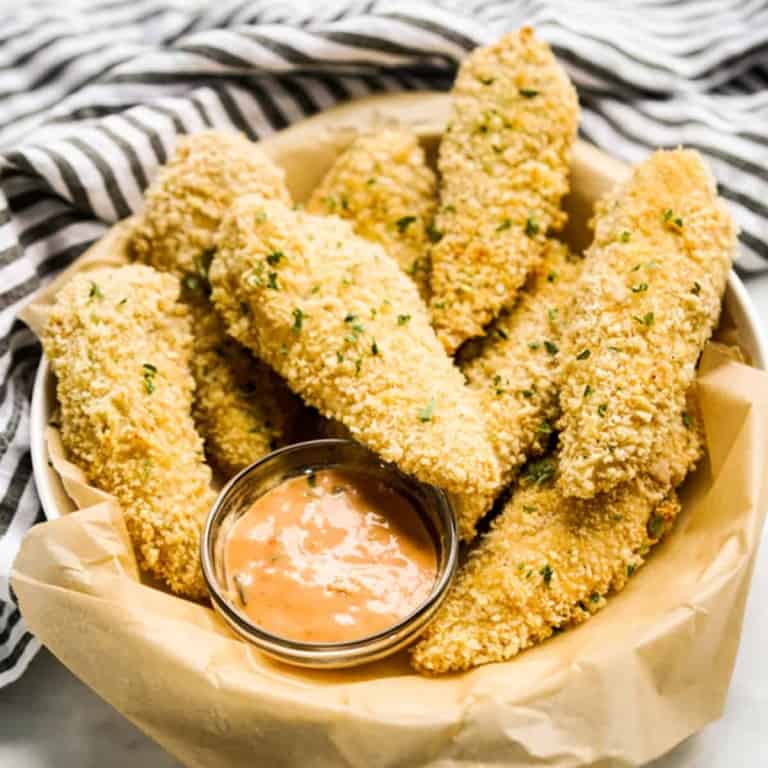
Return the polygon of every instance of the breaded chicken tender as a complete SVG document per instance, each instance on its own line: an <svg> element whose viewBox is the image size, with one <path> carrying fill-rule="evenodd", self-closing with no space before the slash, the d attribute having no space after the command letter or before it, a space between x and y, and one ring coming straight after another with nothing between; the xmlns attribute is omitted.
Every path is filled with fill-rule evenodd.
<svg viewBox="0 0 768 768"><path fill-rule="evenodd" d="M546 242L544 258L534 270L512 311L500 317L484 340L478 344L479 350L475 357L462 367L469 387L478 392L488 423L493 427L489 431L502 472L499 490L510 482L516 472L526 459L545 450L559 413L558 395L560 387L559 348L561 337L573 300L573 285L583 269L584 259L570 252L566 245L556 240ZM493 503L491 498L486 504L486 512Z"/></svg>
<svg viewBox="0 0 768 768"><path fill-rule="evenodd" d="M212 298L227 324L229 333L280 372L294 391L326 417L342 422L356 439L418 479L458 493L487 493L498 481L498 469L476 399L464 385L463 377L442 349L430 325L427 311L414 285L381 246L354 235L350 224L336 217L320 217L290 209L280 203L253 196L239 199L222 222L211 272ZM473 527L474 521L459 521L463 529Z"/></svg>
<svg viewBox="0 0 768 768"><path fill-rule="evenodd" d="M131 246L134 256L159 270L180 275L204 276L210 261L215 235L222 217L238 196L253 193L290 203L282 169L271 162L257 145L238 133L209 130L180 139L169 162L160 168L156 177L145 193L145 208L135 229Z"/></svg>
<svg viewBox="0 0 768 768"><path fill-rule="evenodd" d="M605 494L587 500L564 496L552 481L557 472L557 458L546 458L530 463L512 498L467 560L438 615L411 653L413 666L421 672L436 673L465 670L481 664L504 661L551 636L555 630L584 621L606 604L606 595L621 590L652 548L670 529L681 508L674 490L699 459L702 449L702 427L692 390L689 394L690 425L676 430L659 459L666 464L666 478L639 476Z"/></svg>
<svg viewBox="0 0 768 768"><path fill-rule="evenodd" d="M357 234L381 244L416 284L423 299L428 300L429 270L428 250L430 239L435 237L434 220L436 208L436 178L426 163L425 154L415 134L405 129L386 129L357 137L346 151L341 153L309 200L307 210L312 213L337 215L351 221Z"/></svg>
<svg viewBox="0 0 768 768"><path fill-rule="evenodd" d="M439 149L438 165L441 176L440 203L436 225L443 238L431 249L432 320L447 351L452 352L466 339L479 335L504 307L511 306L529 271L540 261L547 233L560 229L566 220L559 203L568 190L569 153L577 132L578 100L571 83L545 43L537 39L529 27L507 34L491 46L477 49L461 65L452 93L453 111Z"/></svg>
<svg viewBox="0 0 768 768"><path fill-rule="evenodd" d="M146 266L134 265L79 274L60 291L48 319L43 338L44 347L57 378L57 394L61 409L61 434L69 458L83 470L90 483L118 498L142 570L164 581L174 592L198 599L206 594L198 556L201 527L216 495L210 490L211 473L203 459L202 442L195 429L191 413L194 384L187 366L192 346L187 308L176 301L179 282Z"/></svg>
<svg viewBox="0 0 768 768"><path fill-rule="evenodd" d="M658 151L636 168L630 180L610 194L596 206L594 241L588 251L588 268L579 282L576 308L563 342L563 375L559 488L565 495L587 498L617 486L641 473L653 473L672 432L690 419L685 403L700 352L717 323L736 238L734 222L717 194L714 180L700 156L691 150Z"/></svg>
<svg viewBox="0 0 768 768"><path fill-rule="evenodd" d="M146 194L146 205L133 234L130 246L134 257L183 280L182 298L191 306L194 346L191 363L196 383L195 420L204 437L207 451L219 470L226 476L231 476L270 451L282 438L296 408L281 381L262 363L230 339L208 300L209 287L207 273L213 253L214 236L223 215L238 195L252 192L289 202L282 170L276 167L257 146L238 134L207 131L181 140L170 162L161 169Z"/></svg>
<svg viewBox="0 0 768 768"><path fill-rule="evenodd" d="M195 303L190 306L193 320L193 353L189 363L198 388L192 411L198 428L204 436L207 450L219 471L226 477L230 477L272 450L292 432L300 405L284 384L267 365L258 360L227 334L222 320L207 302L204 306Z"/></svg>

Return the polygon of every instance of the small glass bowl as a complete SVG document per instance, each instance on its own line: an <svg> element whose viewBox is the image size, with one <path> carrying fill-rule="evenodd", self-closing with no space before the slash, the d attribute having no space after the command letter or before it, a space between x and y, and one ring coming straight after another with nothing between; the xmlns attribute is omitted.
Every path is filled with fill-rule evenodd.
<svg viewBox="0 0 768 768"><path fill-rule="evenodd" d="M201 542L202 570L214 607L234 631L273 658L293 665L317 668L341 668L372 662L394 653L413 641L428 625L443 601L455 575L458 559L458 539L453 511L446 496L440 489L419 483L354 441L343 439L322 439L295 444L276 450L239 473L223 488L207 518ZM377 477L408 499L421 518L433 540L437 557L437 573L431 593L411 614L384 631L355 640L335 643L305 643L274 635L257 626L238 607L236 596L228 589L224 559L224 547L228 533L234 524L256 500L288 478L327 468L362 470Z"/></svg>

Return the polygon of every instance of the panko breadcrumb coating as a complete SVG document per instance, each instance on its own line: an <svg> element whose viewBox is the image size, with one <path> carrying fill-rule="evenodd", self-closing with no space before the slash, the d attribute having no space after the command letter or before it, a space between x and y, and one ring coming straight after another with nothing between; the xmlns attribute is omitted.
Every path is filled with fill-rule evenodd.
<svg viewBox="0 0 768 768"><path fill-rule="evenodd" d="M606 604L606 596L622 589L650 550L670 529L681 508L674 490L701 456L703 438L701 422L695 404L695 392L689 392L690 428L677 430L658 458L666 467L665 479L643 475L606 493L588 500L564 496L552 481L557 472L557 459L548 457L529 463L516 491L468 559L434 622L412 651L412 665L421 672L436 673L465 670L481 664L504 661L551 636L556 630L584 621Z"/></svg>
<svg viewBox="0 0 768 768"><path fill-rule="evenodd" d="M57 378L57 394L61 409L61 435L69 458L83 470L90 483L115 496L121 505L141 569L164 581L174 592L198 599L206 594L199 562L199 539L203 521L216 496L210 488L211 474L203 459L202 442L194 427L191 411L194 384L188 369L191 346L188 311L176 300L179 282L144 265L119 267L78 274L58 294L43 335L44 347Z"/></svg>
<svg viewBox="0 0 768 768"><path fill-rule="evenodd" d="M381 246L356 236L349 223L336 217L319 217L253 196L239 199L222 222L211 272L212 298L227 324L229 333L271 365L303 399L327 417L342 422L357 440L419 479L454 492L485 493L498 482L498 468L476 400L438 342L416 288Z"/></svg>
<svg viewBox="0 0 768 768"><path fill-rule="evenodd" d="M717 196L714 179L699 155L691 150L658 151L636 168L630 180L610 194L596 206L594 242L588 251L588 267L578 285L578 301L563 344L563 375L559 488L566 495L587 498L608 490L644 472L653 472L672 432L691 419L684 401L693 381L699 353L717 323L736 238L735 226L723 202Z"/></svg>
<svg viewBox="0 0 768 768"><path fill-rule="evenodd" d="M145 193L145 207L133 235L131 246L134 257L162 271L195 277L206 271L214 244L215 235L222 217L238 196L251 193L290 202L282 169L272 163L258 146L238 133L209 130L179 139L170 161L158 170L157 175Z"/></svg>
<svg viewBox="0 0 768 768"><path fill-rule="evenodd" d="M319 214L335 214L351 221L357 234L381 244L416 284L422 297L427 301L429 286L429 266L428 251L430 239L435 237L434 220L436 208L436 180L433 171L427 166L424 153L415 134L405 129L386 129L357 137L346 151L342 152L308 201L307 211Z"/></svg>
<svg viewBox="0 0 768 768"><path fill-rule="evenodd" d="M217 468L226 477L231 477L281 444L292 429L301 406L278 376L228 335L222 320L207 302L203 306L195 304L190 305L193 321L193 353L189 362L197 387L193 413L198 428L204 436L206 448Z"/></svg>
<svg viewBox="0 0 768 768"><path fill-rule="evenodd" d="M479 353L462 368L469 387L478 392L490 429L490 434L502 471L501 486L508 484L526 459L545 450L559 412L558 395L560 387L559 352L561 337L573 299L573 286L582 269L585 260L569 251L566 245L556 240L549 240L545 246L545 256L530 276L514 309L506 315L502 315L479 346Z"/></svg>
<svg viewBox="0 0 768 768"><path fill-rule="evenodd" d="M439 149L438 165L441 176L440 203L436 225L443 238L432 248L431 309L438 336L450 353L467 339L481 334L502 308L511 306L530 269L540 260L547 232L559 230L566 220L559 203L568 190L569 153L577 132L578 100L574 89L546 43L537 39L529 27L507 34L491 46L477 49L462 63L452 92L453 110Z"/></svg>
<svg viewBox="0 0 768 768"><path fill-rule="evenodd" d="M181 139L170 162L159 170L157 177L147 191L145 208L135 228L130 245L133 256L162 271L169 272L181 279L183 286L182 298L191 306L194 343L191 365L196 384L194 417L204 437L207 452L224 476L231 476L267 453L280 441L297 407L276 375L229 338L208 300L209 288L207 274L214 248L214 236L223 215L238 195L256 192L268 197L290 201L282 170L275 166L254 143L235 133L208 131Z"/></svg>

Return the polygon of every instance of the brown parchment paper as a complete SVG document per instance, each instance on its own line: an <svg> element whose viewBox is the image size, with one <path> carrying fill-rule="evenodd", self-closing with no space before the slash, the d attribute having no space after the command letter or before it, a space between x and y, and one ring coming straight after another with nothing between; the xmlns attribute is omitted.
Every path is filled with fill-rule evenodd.
<svg viewBox="0 0 768 768"><path fill-rule="evenodd" d="M431 679L413 674L404 655L355 670L326 672L298 670L273 662L231 634L210 608L174 597L140 580L119 507L112 497L88 486L79 469L65 460L56 428L49 428L48 455L79 511L33 528L24 541L11 579L28 626L59 659L112 705L189 767L216 768L247 766L329 768L544 766L635 766L656 757L716 717L722 710L736 653L753 562L768 503L768 375L742 363L731 348L715 343L706 348L697 385L707 434L708 457L682 488L683 513L675 528L622 593L609 599L608 606L585 624L565 632L507 663L485 666L467 673ZM588 149L577 156L574 178L600 163L579 187L573 211L601 192L606 179L623 172ZM116 228L69 271L122 261L127 223ZM302 149L310 139L328 163L340 134L336 127L315 124L310 132L292 134ZM38 334L55 290L69 275L65 274L22 315ZM382 116L369 108L367 115L352 111L357 127ZM740 329L725 326L722 337L732 343ZM426 100L430 119L438 102ZM575 221L573 241L584 239Z"/></svg>

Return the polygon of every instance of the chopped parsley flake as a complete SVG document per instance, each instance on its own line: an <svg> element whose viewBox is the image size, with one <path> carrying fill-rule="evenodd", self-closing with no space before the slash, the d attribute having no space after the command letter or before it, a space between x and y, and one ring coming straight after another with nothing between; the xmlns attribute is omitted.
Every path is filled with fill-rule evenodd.
<svg viewBox="0 0 768 768"><path fill-rule="evenodd" d="M411 315L407 314L400 314L397 318L397 322L399 326L401 326L405 325L410 321L411 317Z"/></svg>
<svg viewBox="0 0 768 768"><path fill-rule="evenodd" d="M655 321L654 312L648 312L642 317L635 315L633 317L637 322L648 327L652 326Z"/></svg>
<svg viewBox="0 0 768 768"><path fill-rule="evenodd" d="M662 532L664 524L664 518L658 515L654 514L650 519L647 526L648 535L653 539L658 539Z"/></svg>
<svg viewBox="0 0 768 768"><path fill-rule="evenodd" d="M539 233L540 229L538 224L533 216L529 216L526 220L524 231L527 237L535 237Z"/></svg>
<svg viewBox="0 0 768 768"><path fill-rule="evenodd" d="M435 227L434 223L429 223L426 228L426 232L427 236L431 243L437 243L443 238L443 234L440 230Z"/></svg>
<svg viewBox="0 0 768 768"><path fill-rule="evenodd" d="M337 356L337 360L338 364L343 362L345 358L343 353L339 351L338 350L336 354Z"/></svg>
<svg viewBox="0 0 768 768"><path fill-rule="evenodd" d="M633 293L637 293L644 292L648 290L648 285L645 281L640 283L632 286L631 289Z"/></svg>
<svg viewBox="0 0 768 768"><path fill-rule="evenodd" d="M537 342L531 342L527 345L529 349L534 351L539 349L541 345Z"/></svg>
<svg viewBox="0 0 768 768"><path fill-rule="evenodd" d="M549 354L553 356L557 354L559 350L557 346L552 342L548 340L544 340L544 346L546 350Z"/></svg>
<svg viewBox="0 0 768 768"><path fill-rule="evenodd" d="M284 257L284 253L281 251L274 251L267 255L266 259L269 264L273 266L277 265Z"/></svg>
<svg viewBox="0 0 768 768"><path fill-rule="evenodd" d="M555 323L557 320L558 312L557 308L549 308L547 311L548 318L551 323Z"/></svg>
<svg viewBox="0 0 768 768"><path fill-rule="evenodd" d="M555 271L550 271L547 276L547 279L546 277L548 283L554 283L558 277L558 273L554 272Z"/></svg>
<svg viewBox="0 0 768 768"><path fill-rule="evenodd" d="M534 392L530 389L525 389L520 391L524 398L530 398L533 396Z"/></svg>
<svg viewBox="0 0 768 768"><path fill-rule="evenodd" d="M682 421L685 427L690 430L692 428L693 424L692 420L690 416L687 412L682 412Z"/></svg>
<svg viewBox="0 0 768 768"><path fill-rule="evenodd" d="M378 356L379 354L379 349L375 339L372 341L371 348L371 352L373 356Z"/></svg>
<svg viewBox="0 0 768 768"><path fill-rule="evenodd" d="M503 328L499 327L498 327L495 329L498 336L506 341L509 337L509 335Z"/></svg>
<svg viewBox="0 0 768 768"><path fill-rule="evenodd" d="M631 237L631 233L629 231L625 230L621 233L620 238L621 242L625 243L629 242Z"/></svg>
<svg viewBox="0 0 768 768"><path fill-rule="evenodd" d="M369 187L370 186L376 183L376 179L375 177L371 177L367 179L366 183Z"/></svg>
<svg viewBox="0 0 768 768"><path fill-rule="evenodd" d="M535 506L531 505L523 505L523 511L530 514L530 513L534 513L538 510Z"/></svg>
<svg viewBox="0 0 768 768"><path fill-rule="evenodd" d="M497 226L496 230L497 232L502 231L509 229L512 225L512 222L509 218L504 220Z"/></svg>
<svg viewBox="0 0 768 768"><path fill-rule="evenodd" d="M549 483L553 478L555 474L555 465L552 459L545 458L535 461L529 462L525 471L525 476L536 485L540 486Z"/></svg>
<svg viewBox="0 0 768 768"><path fill-rule="evenodd" d="M203 287L203 282L196 274L190 273L186 273L182 279L182 286L188 291L194 293L200 292Z"/></svg>
<svg viewBox="0 0 768 768"><path fill-rule="evenodd" d="M483 85L489 85L494 84L492 83L496 81L494 77L490 77L486 78L480 77L479 80Z"/></svg>
<svg viewBox="0 0 768 768"><path fill-rule="evenodd" d="M600 595L596 592L592 592L589 597L589 601L594 604L599 602L600 600Z"/></svg>
<svg viewBox="0 0 768 768"><path fill-rule="evenodd" d="M538 90L524 88L519 89L519 94L525 98L533 98L540 94Z"/></svg>
<svg viewBox="0 0 768 768"><path fill-rule="evenodd" d="M157 373L157 368L153 365L149 363L144 363L142 367L144 386L147 393L152 394L155 390L154 379Z"/></svg>
<svg viewBox="0 0 768 768"><path fill-rule="evenodd" d="M583 349L576 357L577 360L585 360L589 358L591 353L589 349Z"/></svg>
<svg viewBox="0 0 768 768"><path fill-rule="evenodd" d="M602 403L597 407L597 412L598 414L601 418L605 416L607 412L607 407L608 407L606 403Z"/></svg>
<svg viewBox="0 0 768 768"><path fill-rule="evenodd" d="M89 300L94 298L101 299L103 298L103 294L98 286L95 282L91 281L91 287L89 293Z"/></svg>
<svg viewBox="0 0 768 768"><path fill-rule="evenodd" d="M553 575L553 571L549 564L547 564L541 568L539 572L543 579L544 584L549 587Z"/></svg>
<svg viewBox="0 0 768 768"><path fill-rule="evenodd" d="M548 421L544 420L537 427L537 433L541 435L547 436L551 434L554 430L552 426Z"/></svg>
<svg viewBox="0 0 768 768"><path fill-rule="evenodd" d="M297 335L301 333L303 322L306 316L304 312L299 308L295 308L292 313L294 320L292 328L293 333Z"/></svg>
<svg viewBox="0 0 768 768"><path fill-rule="evenodd" d="M691 290L691 293L698 296L700 293L701 289L701 285L696 281L695 281Z"/></svg>
<svg viewBox="0 0 768 768"><path fill-rule="evenodd" d="M630 577L635 573L636 567L634 564L628 564L626 570L627 576Z"/></svg>
<svg viewBox="0 0 768 768"><path fill-rule="evenodd" d="M434 409L436 404L435 398L433 397L426 406L420 409L418 413L419 420L422 422L428 422L432 421Z"/></svg>
<svg viewBox="0 0 768 768"><path fill-rule="evenodd" d="M358 358L355 362L355 371L356 375L359 375L362 365L362 358Z"/></svg>
<svg viewBox="0 0 768 768"><path fill-rule="evenodd" d="M400 234L403 234L411 224L415 222L417 217L411 215L402 217L395 222L397 229Z"/></svg>
<svg viewBox="0 0 768 768"><path fill-rule="evenodd" d="M586 398L590 397L593 393L593 391L592 387L588 384L587 384L584 389L583 393L583 397Z"/></svg>
<svg viewBox="0 0 768 768"><path fill-rule="evenodd" d="M277 272L270 272L268 275L268 281L267 288L274 290L279 290L277 282Z"/></svg>

